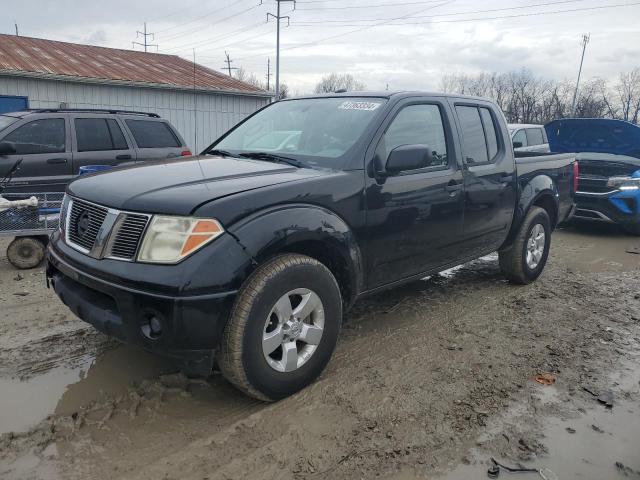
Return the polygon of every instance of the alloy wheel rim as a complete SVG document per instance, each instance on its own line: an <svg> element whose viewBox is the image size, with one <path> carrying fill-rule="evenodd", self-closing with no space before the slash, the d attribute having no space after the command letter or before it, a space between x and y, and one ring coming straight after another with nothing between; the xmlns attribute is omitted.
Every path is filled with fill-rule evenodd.
<svg viewBox="0 0 640 480"><path fill-rule="evenodd" d="M527 243L526 250L526 262L529 269L533 270L537 268L543 256L546 242L546 236L544 228L541 224L537 224L532 227Z"/></svg>
<svg viewBox="0 0 640 480"><path fill-rule="evenodd" d="M292 372L303 366L314 354L323 336L325 320L323 303L318 295L311 290L304 288L299 288L290 291L280 297L271 310L266 320L263 331L262 340L263 355L270 367L279 372Z"/></svg>

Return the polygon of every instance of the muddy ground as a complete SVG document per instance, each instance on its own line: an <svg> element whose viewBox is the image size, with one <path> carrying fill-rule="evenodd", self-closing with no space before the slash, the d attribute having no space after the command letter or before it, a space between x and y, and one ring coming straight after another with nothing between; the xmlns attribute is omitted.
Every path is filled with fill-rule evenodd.
<svg viewBox="0 0 640 480"><path fill-rule="evenodd" d="M529 468L543 468L545 479L640 479L640 254L640 241L613 228L592 226L567 227L555 234L549 264L537 283L524 287L511 286L501 278L495 255L363 301L349 313L335 356L319 381L302 392L277 404L265 404L243 397L216 374L205 380L187 380L167 363L141 351L121 345L96 332L69 313L45 287L42 269L18 272L0 254L0 479L262 479L443 478L448 480L486 478L490 456L511 467L520 462ZM551 374L555 385L541 385L533 379L536 374ZM614 399L611 409L596 400L603 391ZM541 478L532 472L516 478Z"/></svg>

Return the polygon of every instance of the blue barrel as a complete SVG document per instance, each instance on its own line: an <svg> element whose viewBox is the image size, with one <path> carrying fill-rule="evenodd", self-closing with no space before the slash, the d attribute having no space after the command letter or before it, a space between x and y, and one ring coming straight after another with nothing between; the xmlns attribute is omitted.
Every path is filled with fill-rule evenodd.
<svg viewBox="0 0 640 480"><path fill-rule="evenodd" d="M80 166L79 169L79 173L80 175L97 173L100 172L114 168L110 165L88 165L86 166Z"/></svg>

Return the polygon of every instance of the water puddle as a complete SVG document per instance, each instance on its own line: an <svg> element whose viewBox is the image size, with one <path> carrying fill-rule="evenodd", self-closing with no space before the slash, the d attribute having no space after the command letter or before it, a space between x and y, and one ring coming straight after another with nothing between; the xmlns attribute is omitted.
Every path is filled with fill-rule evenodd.
<svg viewBox="0 0 640 480"><path fill-rule="evenodd" d="M44 373L24 380L5 378L0 378L0 433L26 431L51 414L68 415L93 401L97 402L124 392L134 382L175 371L170 362L134 347L120 346L102 353L96 358L89 356L85 357L72 368L58 366Z"/></svg>
<svg viewBox="0 0 640 480"><path fill-rule="evenodd" d="M639 252L640 239L626 233L614 225L582 223L565 227L557 231L553 237L554 244L566 246L561 250L565 253L563 261L571 268L580 271L587 272L630 271L640 269L640 254L629 252Z"/></svg>

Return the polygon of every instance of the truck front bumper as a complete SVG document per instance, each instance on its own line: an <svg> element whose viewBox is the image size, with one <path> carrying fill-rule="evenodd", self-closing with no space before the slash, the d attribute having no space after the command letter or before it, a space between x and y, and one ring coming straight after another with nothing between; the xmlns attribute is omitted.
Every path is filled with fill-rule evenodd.
<svg viewBox="0 0 640 480"><path fill-rule="evenodd" d="M149 351L173 359L180 369L189 374L205 376L211 373L219 340L237 291L231 291L198 295L170 294L136 288L126 282L103 278L77 264L72 257L82 255L73 251L54 235L47 251L46 275L48 283L67 307L82 320L90 324L100 331L125 343L137 345ZM180 269L190 268L185 264L171 266L176 270L171 277L178 283L185 272ZM130 268L135 269L137 264L130 264Z"/></svg>
<svg viewBox="0 0 640 480"><path fill-rule="evenodd" d="M630 226L640 224L640 190L630 190L628 191L618 191L606 193L576 192L576 198L577 207L574 218L578 219L614 223L624 226Z"/></svg>

